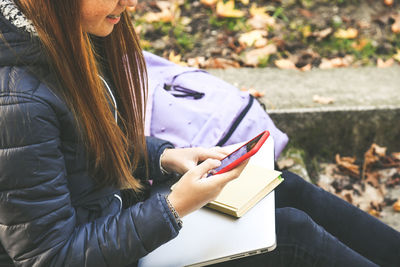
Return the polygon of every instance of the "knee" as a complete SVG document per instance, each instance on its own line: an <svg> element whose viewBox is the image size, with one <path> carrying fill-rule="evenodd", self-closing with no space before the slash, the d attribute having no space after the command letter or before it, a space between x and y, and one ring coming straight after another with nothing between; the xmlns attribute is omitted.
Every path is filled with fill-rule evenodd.
<svg viewBox="0 0 400 267"><path fill-rule="evenodd" d="M317 238L321 233L320 229L321 227L314 222L309 215L302 211L295 208L288 207L286 208L280 208L276 210L276 223L277 237L278 241L288 242L299 241L300 243L310 239Z"/></svg>

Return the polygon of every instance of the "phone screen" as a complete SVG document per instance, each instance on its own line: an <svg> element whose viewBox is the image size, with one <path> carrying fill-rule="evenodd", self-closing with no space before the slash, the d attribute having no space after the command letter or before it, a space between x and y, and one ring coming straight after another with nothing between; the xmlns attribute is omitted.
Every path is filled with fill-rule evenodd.
<svg viewBox="0 0 400 267"><path fill-rule="evenodd" d="M232 153L227 156L221 160L221 165L210 172L209 176L214 174L218 172L224 168L247 153L255 146L262 136L263 135L259 135L259 136L255 138Z"/></svg>

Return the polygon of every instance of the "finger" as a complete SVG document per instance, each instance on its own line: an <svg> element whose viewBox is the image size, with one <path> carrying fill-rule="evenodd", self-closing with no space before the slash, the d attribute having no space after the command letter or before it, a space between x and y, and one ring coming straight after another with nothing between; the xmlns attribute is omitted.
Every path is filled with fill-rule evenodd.
<svg viewBox="0 0 400 267"><path fill-rule="evenodd" d="M223 173L209 178L215 179L222 185L224 185L229 182L235 179L240 176L241 173L246 166L249 160L243 161L240 165L233 169L225 173Z"/></svg>
<svg viewBox="0 0 400 267"><path fill-rule="evenodd" d="M212 159L208 159L206 160L189 171L193 174L198 177L202 177L206 174L211 170L220 166L221 162L218 160Z"/></svg>
<svg viewBox="0 0 400 267"><path fill-rule="evenodd" d="M208 158L220 160L224 158L228 153L225 152L222 148L218 147L213 147L215 148L205 149L201 149L199 152L199 160L202 161L208 159Z"/></svg>

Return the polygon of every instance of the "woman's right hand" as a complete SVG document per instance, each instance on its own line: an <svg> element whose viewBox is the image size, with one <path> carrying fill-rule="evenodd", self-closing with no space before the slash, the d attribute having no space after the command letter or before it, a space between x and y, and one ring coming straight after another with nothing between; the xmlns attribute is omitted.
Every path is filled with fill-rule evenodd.
<svg viewBox="0 0 400 267"><path fill-rule="evenodd" d="M234 169L225 173L207 177L208 172L221 164L220 160L208 159L190 170L173 186L172 192L168 195L168 199L179 215L181 217L182 217L202 207L216 198L226 184L230 181L238 177L246 165L248 161L246 161Z"/></svg>

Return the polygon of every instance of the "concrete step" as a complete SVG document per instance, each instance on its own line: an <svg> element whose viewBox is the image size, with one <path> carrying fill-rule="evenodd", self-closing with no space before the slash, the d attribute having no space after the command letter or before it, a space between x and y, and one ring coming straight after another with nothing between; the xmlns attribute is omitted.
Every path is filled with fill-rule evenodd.
<svg viewBox="0 0 400 267"><path fill-rule="evenodd" d="M217 70L207 70L212 74L240 88L253 88L266 94L260 100L266 105L267 111L278 127L289 135L290 143L305 150L310 157L318 156L332 161L334 154L362 156L373 142L388 147L388 151L400 151L400 65L387 68L366 67L362 68L348 68L324 70L317 69L305 72L267 68L252 69L248 68ZM329 104L322 104L313 101L314 96L330 98L334 101Z"/></svg>

